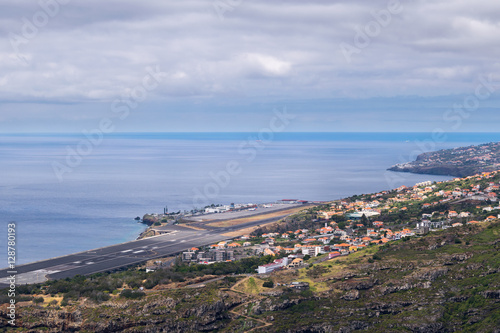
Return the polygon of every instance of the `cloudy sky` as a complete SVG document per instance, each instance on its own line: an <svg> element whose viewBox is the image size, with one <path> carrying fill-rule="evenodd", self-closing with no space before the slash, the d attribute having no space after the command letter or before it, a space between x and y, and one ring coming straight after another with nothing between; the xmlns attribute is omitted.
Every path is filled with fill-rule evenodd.
<svg viewBox="0 0 500 333"><path fill-rule="evenodd" d="M256 131L268 125L275 109L284 110L296 116L286 131L431 131L438 128L448 131L498 131L500 100L500 2L496 0L417 0L386 1L372 0L307 1L295 0L144 0L48 0L32 1L2 0L0 15L0 132L77 132L98 128L102 119L110 119L118 132L142 131Z"/></svg>

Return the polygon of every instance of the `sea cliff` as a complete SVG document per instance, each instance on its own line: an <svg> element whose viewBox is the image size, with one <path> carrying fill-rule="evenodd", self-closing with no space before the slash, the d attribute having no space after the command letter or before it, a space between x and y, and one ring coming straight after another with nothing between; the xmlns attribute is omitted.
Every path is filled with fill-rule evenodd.
<svg viewBox="0 0 500 333"><path fill-rule="evenodd" d="M459 147L432 152L423 153L417 156L416 160L411 162L397 164L389 168L390 171L418 173L419 174L446 175L460 177L465 177L484 172L490 172L500 169L500 143L489 143L476 146Z"/></svg>

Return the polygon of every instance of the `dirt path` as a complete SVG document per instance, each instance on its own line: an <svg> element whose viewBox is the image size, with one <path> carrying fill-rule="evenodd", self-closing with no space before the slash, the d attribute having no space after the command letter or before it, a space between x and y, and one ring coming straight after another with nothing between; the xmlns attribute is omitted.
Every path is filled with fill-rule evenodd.
<svg viewBox="0 0 500 333"><path fill-rule="evenodd" d="M245 307L247 304L255 302L253 301L255 300L251 300L246 302L239 305L233 309L228 312L230 312L237 316L245 317L246 318L250 320L254 320L259 322L263 325L255 327L245 332L251 332L257 329L267 327L272 325L272 323L267 322L261 319L254 318L237 312L237 309ZM234 285L230 288L231 291L236 293L248 295L252 297L258 297L256 298L261 299L264 297L260 296L251 294L247 294L241 291L236 290L235 288L239 285L247 281L251 276L249 276L239 281Z"/></svg>

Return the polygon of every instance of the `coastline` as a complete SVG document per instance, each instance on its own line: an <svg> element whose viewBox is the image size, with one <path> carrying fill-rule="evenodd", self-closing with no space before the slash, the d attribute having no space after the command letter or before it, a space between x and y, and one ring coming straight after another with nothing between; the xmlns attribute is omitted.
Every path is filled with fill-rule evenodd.
<svg viewBox="0 0 500 333"><path fill-rule="evenodd" d="M423 153L417 156L415 161L405 163L401 163L394 165L386 170L398 172L406 172L416 174L439 175L457 177L467 177L486 172L492 172L500 169L500 142L492 142L476 145L471 145L439 150Z"/></svg>
<svg viewBox="0 0 500 333"><path fill-rule="evenodd" d="M87 160L84 168L77 169L64 183L54 183L53 171L42 167L49 164L64 151L59 148L72 143L78 135L73 136L41 136L21 135L5 139L5 149L18 149L19 158L8 155L3 159L5 184L0 190L4 203L0 209L0 213L9 221L17 221L22 227L20 231L23 242L19 244L19 263L25 263L136 239L148 228L130 220L139 214L158 211L168 202L177 210L192 209L193 189L201 188L212 181L207 175L194 179L178 177L184 174L200 173L201 164L205 173L218 171L218 162L241 157L236 154L239 140L248 134L234 135L161 135L143 138L134 134L114 136L95 158ZM317 200L333 200L359 193L372 192L427 180L437 180L446 178L414 174L402 177L392 177L390 185L383 176L387 166L397 161L399 155L404 156L412 150L414 145L400 140L423 139L425 135L397 135L317 134L309 141L307 135L287 134L276 138L277 146L260 152L254 164L215 199L220 202L257 202L289 197L302 197ZM486 134L452 138L472 143L491 137ZM38 154L41 148L45 153L36 163L22 164L23 172L19 172L19 161L29 161L29 157ZM360 156L371 161L368 166L358 163ZM120 177L100 177L116 173L120 169ZM145 167L144 160L149 161L146 172L136 173ZM154 150L140 150L141 146L153 146ZM20 207L18 202L31 202L27 207ZM131 139L137 140L137 146L128 145ZM297 158L303 150L308 158ZM323 162L311 164L311 160L319 159ZM185 163L186 158L193 159L193 163ZM175 161L167 156L180 156ZM156 153L160 147L164 155ZM169 173L165 173L166 162ZM209 142L202 141L208 137Z"/></svg>
<svg viewBox="0 0 500 333"><path fill-rule="evenodd" d="M439 169L423 170L407 168L399 168L395 166L388 168L387 171L398 172L403 173L414 174L423 175L436 176L457 177L464 177L466 176L453 172L449 172L449 170L445 169Z"/></svg>

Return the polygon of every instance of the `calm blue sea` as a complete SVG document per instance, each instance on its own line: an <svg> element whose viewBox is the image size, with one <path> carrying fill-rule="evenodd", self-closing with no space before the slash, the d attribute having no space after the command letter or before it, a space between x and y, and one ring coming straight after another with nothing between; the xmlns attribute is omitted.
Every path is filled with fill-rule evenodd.
<svg viewBox="0 0 500 333"><path fill-rule="evenodd" d="M5 225L0 233L5 235L7 222L16 221L18 231L18 264L90 249L135 239L144 228L132 219L145 213L161 212L167 204L170 211L185 210L211 203L253 203L272 202L279 199L331 200L356 194L373 192L427 180L442 180L448 177L394 173L385 170L393 164L414 159L419 152L496 141L500 141L500 133L448 133L445 140L435 141L429 133L275 133L171 133L123 134L106 135L101 142L91 143L81 134L0 135L0 215ZM5 249L7 237L0 237L0 246ZM6 267L6 257L0 267ZM80 156L74 153L79 149Z"/></svg>

